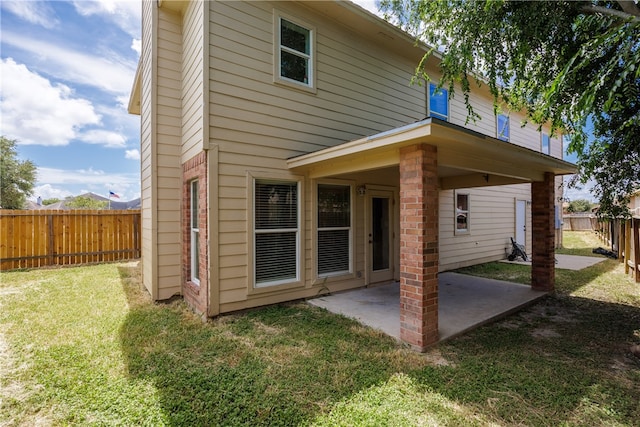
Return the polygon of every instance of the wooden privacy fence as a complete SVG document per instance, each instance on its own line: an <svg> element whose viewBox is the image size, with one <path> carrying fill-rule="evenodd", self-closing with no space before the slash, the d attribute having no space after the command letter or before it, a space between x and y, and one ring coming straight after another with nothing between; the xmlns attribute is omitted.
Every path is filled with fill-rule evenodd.
<svg viewBox="0 0 640 427"><path fill-rule="evenodd" d="M139 258L141 245L140 228L140 210L0 210L0 270L38 267L56 265L68 265L122 260Z"/></svg>
<svg viewBox="0 0 640 427"><path fill-rule="evenodd" d="M610 247L612 251L618 254L618 260L624 264L625 274L630 274L634 277L636 282L640 283L640 216L633 216L632 218L624 219L611 219L599 220L596 225L596 231L599 235L602 241L607 243Z"/></svg>
<svg viewBox="0 0 640 427"><path fill-rule="evenodd" d="M594 214L588 213L590 214L568 214L563 216L563 229L571 231L596 231L598 221Z"/></svg>

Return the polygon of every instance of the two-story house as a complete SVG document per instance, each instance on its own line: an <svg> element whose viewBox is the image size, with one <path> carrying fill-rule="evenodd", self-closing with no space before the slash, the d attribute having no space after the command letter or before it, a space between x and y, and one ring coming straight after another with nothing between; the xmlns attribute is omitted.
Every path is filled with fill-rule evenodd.
<svg viewBox="0 0 640 427"><path fill-rule="evenodd" d="M178 294L205 316L318 295L324 289L337 291L400 280L401 338L420 350L437 340L438 272L503 258L513 236L533 253L532 287L553 290L555 210L561 196L560 175L574 172L574 166L562 160L562 141L533 125L520 126L524 115L507 111L495 116L487 87L475 88L470 99L483 120L466 124L467 111L461 96L450 98L446 90L437 91L434 84L411 84L411 78L426 49L400 30L349 1L143 1L142 51L129 109L141 116L142 256L143 283L156 301ZM425 69L436 82L439 76L438 57L428 59Z"/></svg>

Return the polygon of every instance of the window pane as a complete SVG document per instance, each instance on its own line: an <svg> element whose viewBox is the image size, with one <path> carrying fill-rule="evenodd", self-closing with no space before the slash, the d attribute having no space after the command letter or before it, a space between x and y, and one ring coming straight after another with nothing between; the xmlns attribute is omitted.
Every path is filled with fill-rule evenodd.
<svg viewBox="0 0 640 427"><path fill-rule="evenodd" d="M318 228L335 227L350 227L350 187L342 185L330 185L320 184L318 187Z"/></svg>
<svg viewBox="0 0 640 427"><path fill-rule="evenodd" d="M318 275L324 274L349 271L349 250L350 230L320 230L318 233Z"/></svg>
<svg viewBox="0 0 640 427"><path fill-rule="evenodd" d="M550 140L549 135L543 133L542 136L542 153L546 154L550 154Z"/></svg>
<svg viewBox="0 0 640 427"><path fill-rule="evenodd" d="M297 278L296 269L297 261L296 244L296 232L286 232L282 233L273 233L257 234L255 243L256 247L255 264L256 284L285 280L294 280Z"/></svg>
<svg viewBox="0 0 640 427"><path fill-rule="evenodd" d="M506 141L510 140L509 139L509 119L507 116L503 115L498 115L497 123L498 127L498 139Z"/></svg>
<svg viewBox="0 0 640 427"><path fill-rule="evenodd" d="M458 209L464 211L468 211L468 195L464 194L458 194L457 197L457 205Z"/></svg>
<svg viewBox="0 0 640 427"><path fill-rule="evenodd" d="M466 194L456 194L456 231L464 231L468 230L469 212L469 196Z"/></svg>
<svg viewBox="0 0 640 427"><path fill-rule="evenodd" d="M256 229L282 229L286 228L297 229L298 225L297 212L297 182L288 183L264 181L265 180L256 180L255 185L255 225Z"/></svg>
<svg viewBox="0 0 640 427"><path fill-rule="evenodd" d="M308 77L307 73L308 67L308 59L282 50L281 55L281 76L304 83L308 83Z"/></svg>
<svg viewBox="0 0 640 427"><path fill-rule="evenodd" d="M191 228L199 228L198 215L198 181L192 181L191 184Z"/></svg>
<svg viewBox="0 0 640 427"><path fill-rule="evenodd" d="M199 232L195 231L192 231L191 248L191 275L193 281L199 281Z"/></svg>
<svg viewBox="0 0 640 427"><path fill-rule="evenodd" d="M310 31L287 20L281 19L281 45L305 54L310 56Z"/></svg>
<svg viewBox="0 0 640 427"><path fill-rule="evenodd" d="M389 229L390 224L389 207L389 199L374 197L372 201L372 267L373 271L387 270L390 264L389 254L390 250Z"/></svg>
<svg viewBox="0 0 640 427"><path fill-rule="evenodd" d="M431 116L445 120L447 120L448 116L448 92L446 89L442 88L436 92L437 84L430 83L429 88L429 96L430 114Z"/></svg>

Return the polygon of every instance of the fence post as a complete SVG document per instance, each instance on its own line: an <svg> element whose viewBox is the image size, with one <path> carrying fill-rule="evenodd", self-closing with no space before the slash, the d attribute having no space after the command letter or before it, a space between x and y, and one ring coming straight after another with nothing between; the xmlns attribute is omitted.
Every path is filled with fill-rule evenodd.
<svg viewBox="0 0 640 427"><path fill-rule="evenodd" d="M47 217L48 239L47 260L47 265L54 265L54 247L55 249L54 241L53 218L53 214L48 214Z"/></svg>
<svg viewBox="0 0 640 427"><path fill-rule="evenodd" d="M626 219L624 222L624 258L622 262L624 262L624 274L629 274L629 262L631 259L631 239L633 235L631 233L631 225L633 221L632 219Z"/></svg>
<svg viewBox="0 0 640 427"><path fill-rule="evenodd" d="M638 235L640 232L640 219L634 218L633 221L633 274L636 279L636 283L640 283L640 236Z"/></svg>

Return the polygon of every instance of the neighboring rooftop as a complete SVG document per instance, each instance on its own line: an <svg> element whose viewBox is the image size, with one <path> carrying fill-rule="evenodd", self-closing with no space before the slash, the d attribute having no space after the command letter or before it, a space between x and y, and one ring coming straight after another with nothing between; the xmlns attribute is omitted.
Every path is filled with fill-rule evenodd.
<svg viewBox="0 0 640 427"><path fill-rule="evenodd" d="M78 197L92 198L93 200L109 202L108 209L115 210L119 210L140 209L140 197L129 201L121 201L110 199L100 195L90 192L74 197L71 197L49 205L44 205L28 200L26 209L31 210L39 210L43 209L52 210L69 210L73 209L65 205L70 201Z"/></svg>

